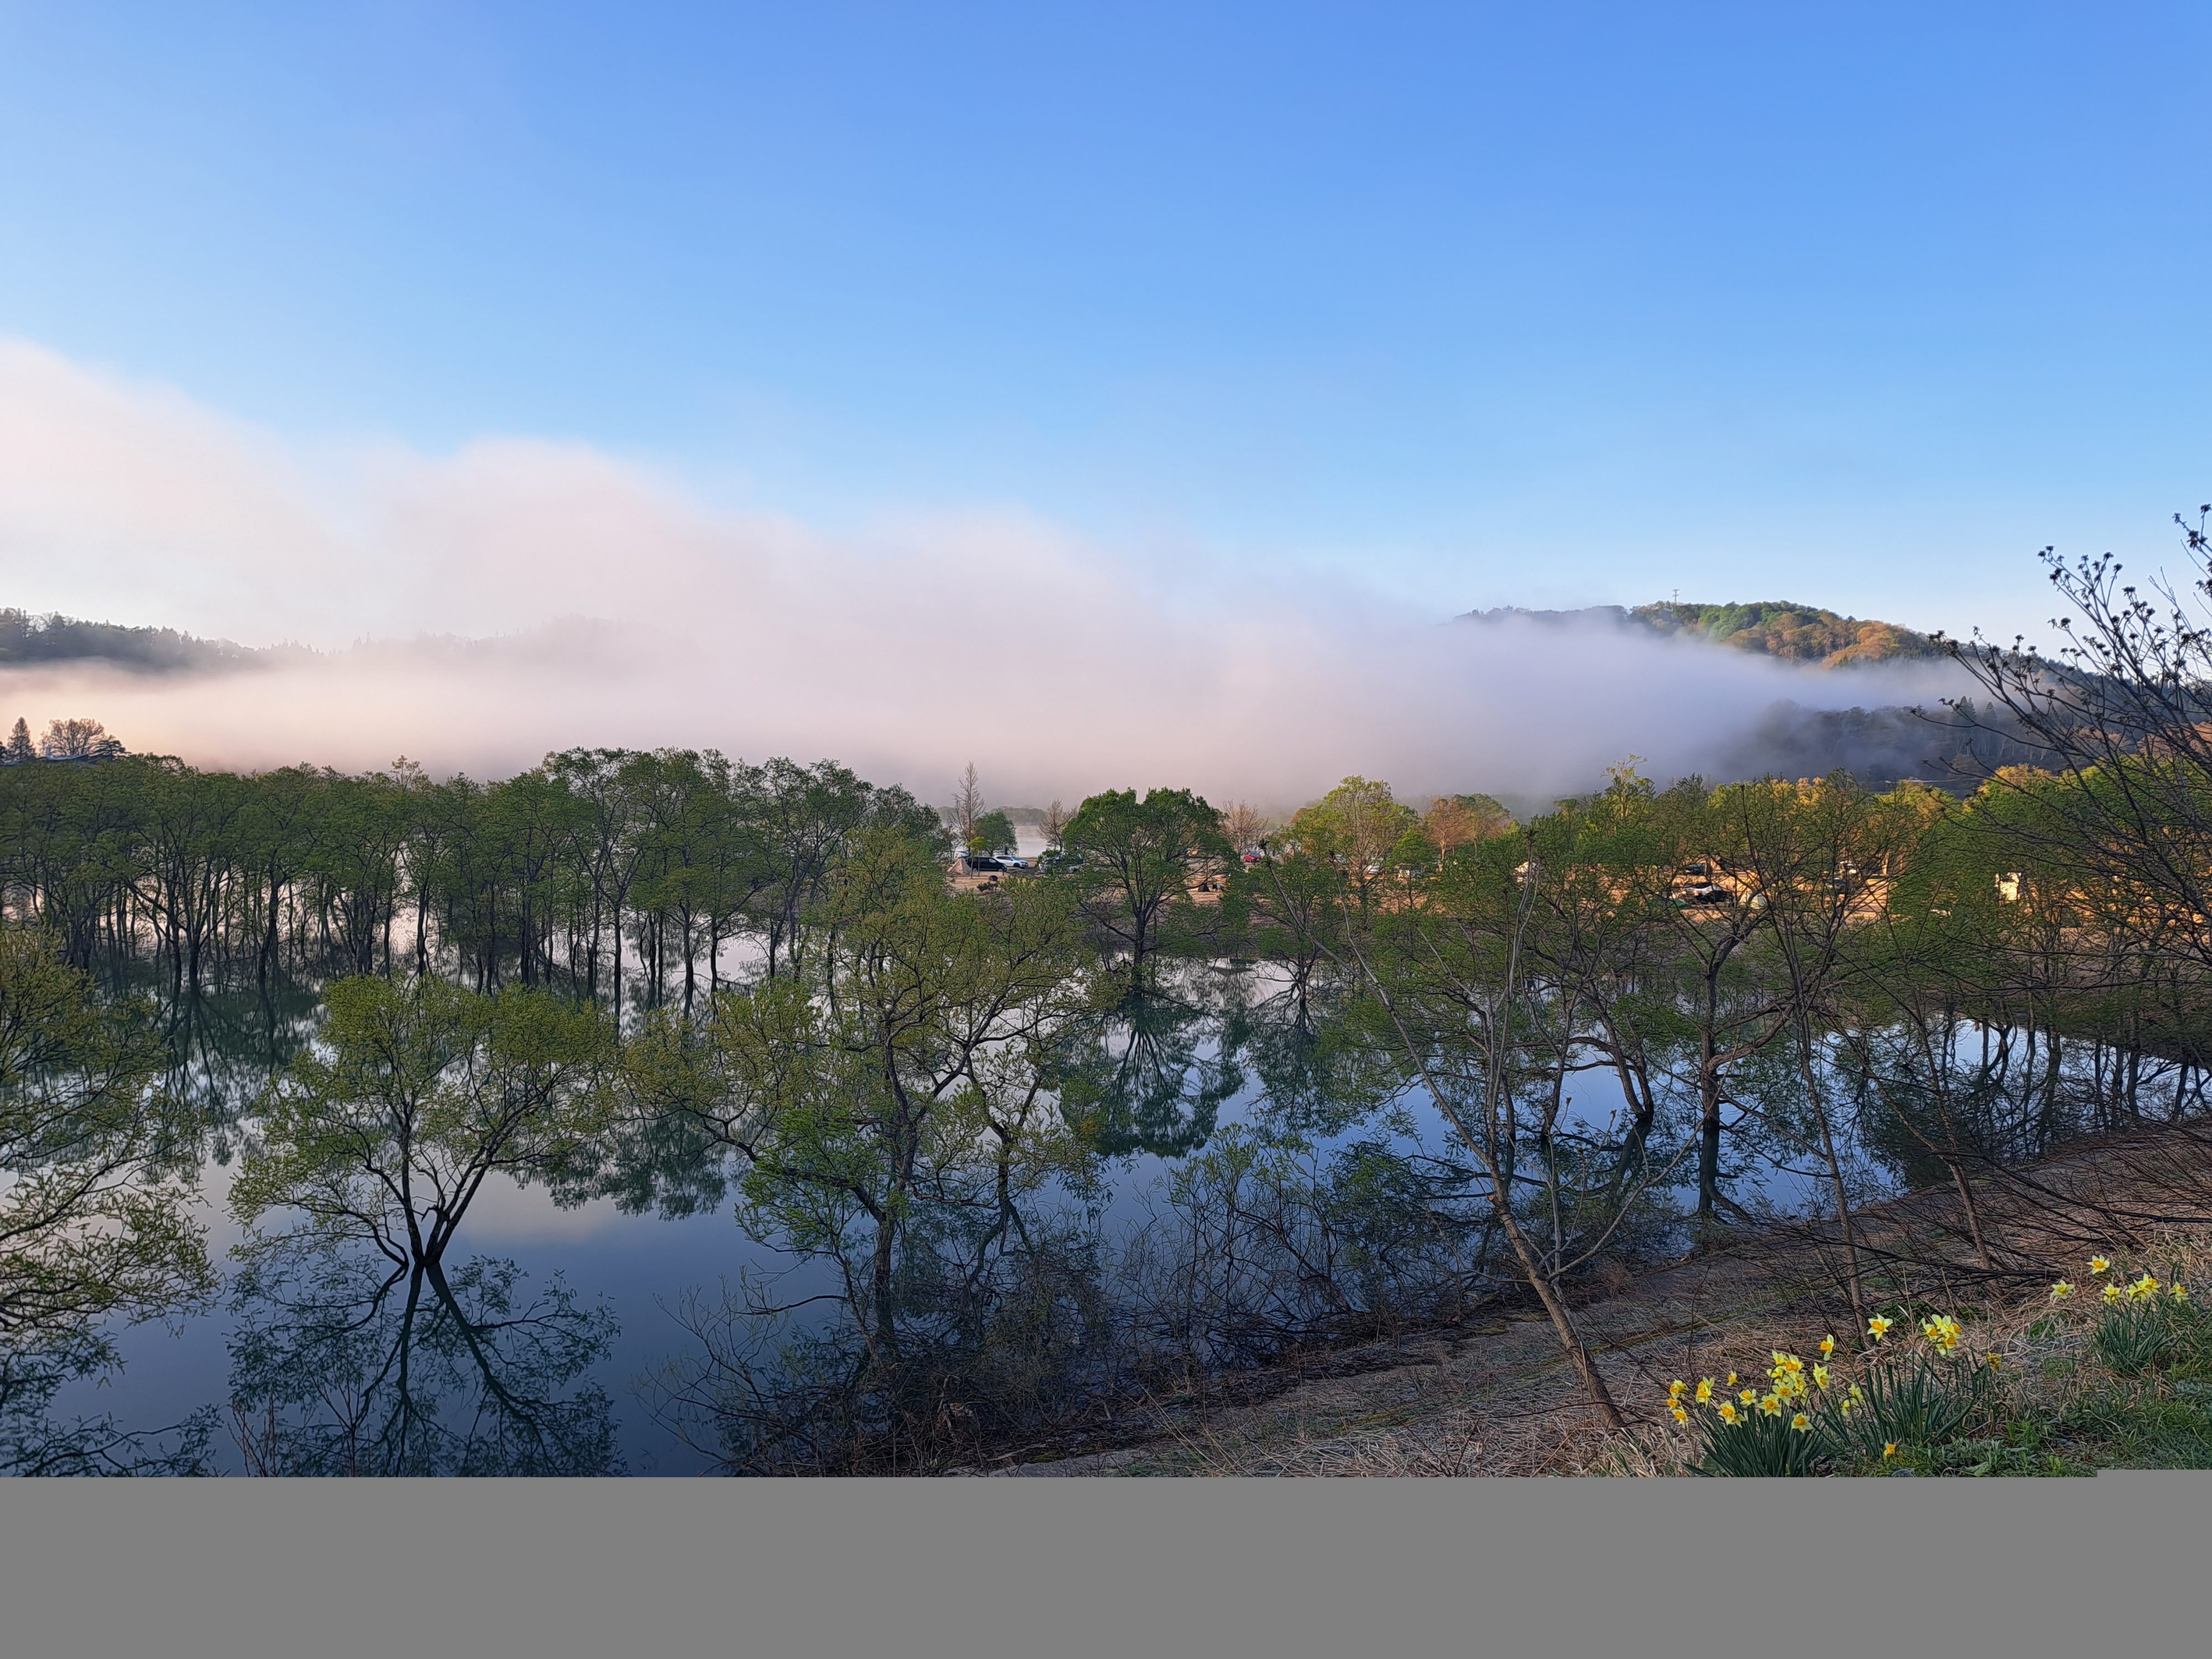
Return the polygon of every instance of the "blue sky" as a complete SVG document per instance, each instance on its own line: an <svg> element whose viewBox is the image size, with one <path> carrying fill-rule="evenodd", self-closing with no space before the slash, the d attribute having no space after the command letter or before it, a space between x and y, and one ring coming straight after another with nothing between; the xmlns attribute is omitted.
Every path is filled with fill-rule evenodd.
<svg viewBox="0 0 2212 1659"><path fill-rule="evenodd" d="M2212 15L2201 7L1349 6L0 6L0 334L144 380L292 441L392 440L437 453L489 433L575 440L672 471L707 501L779 510L831 530L908 511L1015 506L1139 560L1249 583L1319 569L1430 607L1790 596L1927 625L2016 627L2045 614L2035 548L2171 557L2170 513L2212 495L2212 402L2203 396L2212 179L2200 96Z"/></svg>

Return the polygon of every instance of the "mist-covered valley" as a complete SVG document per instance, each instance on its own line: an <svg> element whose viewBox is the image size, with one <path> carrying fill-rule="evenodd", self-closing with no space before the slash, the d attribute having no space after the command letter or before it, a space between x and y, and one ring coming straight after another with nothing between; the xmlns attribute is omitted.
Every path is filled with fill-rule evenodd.
<svg viewBox="0 0 2212 1659"><path fill-rule="evenodd" d="M735 757L830 757L933 799L969 760L983 764L1004 798L1043 799L1160 781L1288 809L1351 773L1388 778L1407 795L1480 791L1528 805L1589 788L1630 757L1650 776L1809 775L1846 765L1882 782L1939 769L1945 743L1908 714L1963 688L1946 662L1923 655L1826 667L1626 624L1620 611L1455 618L1291 566L1265 580L1219 579L1198 563L1099 544L1018 509L986 507L829 532L774 514L720 507L650 465L571 442L493 436L433 456L376 442L305 450L196 403L17 342L0 352L0 580L19 609L170 630L163 645L80 640L77 650L0 653L0 711L29 720L94 717L136 751L173 754L198 767L255 769L302 762L362 771L407 757L434 772L504 776L568 746L717 748Z"/></svg>

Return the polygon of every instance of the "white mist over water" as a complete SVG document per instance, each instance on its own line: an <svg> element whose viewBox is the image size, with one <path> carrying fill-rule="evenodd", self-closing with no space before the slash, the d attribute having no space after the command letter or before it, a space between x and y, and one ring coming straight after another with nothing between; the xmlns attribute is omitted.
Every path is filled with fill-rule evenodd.
<svg viewBox="0 0 2212 1659"><path fill-rule="evenodd" d="M834 536L772 514L716 511L653 469L578 443L490 437L435 457L378 442L305 452L168 391L92 371L27 343L0 343L0 603L263 642L296 639L325 654L265 670L163 678L82 667L0 673L0 719L93 715L136 750L248 769L302 761L359 770L407 755L437 772L505 775L569 745L714 746L738 757L831 757L938 800L970 759L995 800L1074 799L1100 787L1175 784L1282 807L1310 799L1349 772L1388 779L1407 796L1474 790L1535 799L1589 787L1626 756L1657 777L1707 769L1778 699L1818 708L1928 701L1956 685L1934 665L1826 672L1613 629L1509 622L1475 629L1296 574L1212 592L1014 510L938 514Z"/></svg>

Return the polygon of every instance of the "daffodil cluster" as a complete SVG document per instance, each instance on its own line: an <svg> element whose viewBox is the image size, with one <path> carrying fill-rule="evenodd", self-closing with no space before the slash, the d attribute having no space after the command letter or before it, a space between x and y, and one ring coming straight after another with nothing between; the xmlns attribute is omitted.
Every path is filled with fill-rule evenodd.
<svg viewBox="0 0 2212 1659"><path fill-rule="evenodd" d="M1709 1408L1723 1425L1730 1428L1750 1419L1754 1413L1774 1419L1787 1419L1792 1430L1810 1433L1814 1423L1809 1411L1816 1395L1835 1391L1837 1381L1825 1360L1835 1352L1836 1340L1829 1334L1819 1344L1823 1360L1809 1365L1796 1353L1773 1349L1765 1389L1744 1386L1730 1400L1710 1376L1692 1385L1680 1378L1670 1383L1668 1394L1668 1411L1679 1425L1691 1422L1691 1403ZM1833 1395L1838 1409L1846 1416L1864 1396L1856 1382ZM1732 1370L1727 1376L1727 1387L1735 1387L1740 1378Z"/></svg>
<svg viewBox="0 0 2212 1659"><path fill-rule="evenodd" d="M2100 1300L2108 1307L2125 1303L2139 1306L2154 1303L2162 1294L2172 1302L2185 1304L2190 1302L2190 1291L2178 1278L2162 1285L2155 1275L2147 1270L2124 1285L2118 1275L2106 1277L2112 1270L2112 1260L2102 1254L2091 1256L2088 1265L2091 1276L2106 1279L2100 1291ZM2070 1297L2075 1286L2063 1278L2052 1283L2048 1295L2054 1304Z"/></svg>
<svg viewBox="0 0 2212 1659"><path fill-rule="evenodd" d="M1936 1353L1948 1357L1956 1351L1963 1335L1961 1322L1954 1315L1935 1314L1919 1322L1919 1333ZM1876 1345L1885 1341L1897 1322L1880 1314L1869 1317L1866 1334ZM2052 1289L2054 1300L2071 1292L2070 1285Z"/></svg>
<svg viewBox="0 0 2212 1659"><path fill-rule="evenodd" d="M1846 1455L1883 1443L1881 1394L1889 1358L1906 1366L1967 1358L1966 1322L1953 1313L1935 1313L1905 1324L1908 1315L1869 1316L1860 1356L1841 1351L1833 1334L1823 1335L1810 1358L1780 1348L1772 1349L1764 1377L1677 1379L1668 1389L1666 1407L1676 1423L1693 1429L1704 1443L1701 1467L1711 1472L1753 1474L1812 1473L1822 1455ZM1889 1338L1915 1334L1926 1344L1923 1358L1893 1353L1902 1344ZM2002 1358L1994 1351L1980 1355L1976 1369L1997 1370ZM1899 1455L1893 1441L1883 1447L1886 1458ZM1874 1352L1887 1344L1888 1358Z"/></svg>

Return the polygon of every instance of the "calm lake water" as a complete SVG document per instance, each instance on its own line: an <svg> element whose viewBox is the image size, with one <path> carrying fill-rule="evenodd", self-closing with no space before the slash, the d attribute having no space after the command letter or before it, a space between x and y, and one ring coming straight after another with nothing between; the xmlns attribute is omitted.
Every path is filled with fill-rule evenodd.
<svg viewBox="0 0 2212 1659"><path fill-rule="evenodd" d="M562 1207L544 1190L495 1176L470 1209L448 1262L477 1257L509 1261L525 1276L518 1297L564 1285L580 1308L611 1316L604 1354L564 1387L596 1383L611 1402L614 1460L630 1474L689 1474L705 1471L709 1462L655 1421L635 1384L673 1359L697 1353L697 1340L676 1316L688 1295L717 1300L744 1273L790 1273L787 1261L744 1235L727 1200L703 1212L677 1216L626 1213L608 1198ZM1434 1107L1419 1097L1397 1101L1403 1117L1395 1131L1328 1097L1330 1073L1284 1038L1291 1025L1283 972L1267 964L1184 963L1172 966L1148 1028L1134 1019L1116 1040L1126 1054L1145 1048L1146 1080L1103 1195L1091 1200L1109 1230L1157 1204L1173 1170L1237 1123L1292 1123L1323 1147L1356 1137L1449 1154L1452 1136ZM272 1008L256 997L199 1006L181 1044L188 1057L179 1072L214 1126L196 1177L211 1246L227 1279L216 1307L170 1327L145 1325L115 1334L122 1366L97 1380L70 1384L56 1401L55 1416L109 1414L125 1430L150 1431L212 1406L225 1423L215 1437L216 1462L227 1471L245 1472L249 1464L229 1426L242 1320L228 1292L235 1274L228 1253L241 1237L226 1204L237 1139L250 1131L249 1104L272 1070L313 1026L313 994L301 990ZM1825 1188L1803 1174L1738 1154L1732 1187L1741 1200L1759 1194L1789 1206L1824 1200ZM1596 1067L1572 1074L1571 1118L1598 1124L1624 1109L1616 1079ZM793 1274L781 1289L814 1288Z"/></svg>
<svg viewBox="0 0 2212 1659"><path fill-rule="evenodd" d="M611 1313L616 1328L606 1353L586 1375L611 1397L619 1462L631 1474L689 1474L704 1471L708 1462L653 1419L636 1395L635 1382L697 1342L674 1316L688 1291L714 1296L744 1272L789 1272L787 1261L745 1236L726 1200L710 1212L683 1216L626 1213L605 1197L564 1208L544 1189L494 1176L471 1206L454 1247L454 1256L511 1261L534 1290L562 1280L582 1305ZM1103 1212L1109 1227L1154 1200L1176 1162L1201 1150L1222 1127L1272 1110L1267 1089L1249 1063L1241 1066L1237 1087L1224 1089L1224 1005L1262 1000L1281 982L1272 968L1188 965L1174 976L1177 996L1161 1074L1182 1084L1154 1092L1141 1144L1114 1161ZM122 1366L97 1380L69 1384L55 1401L56 1417L108 1413L125 1430L150 1430L179 1420L197 1408L216 1406L228 1425L234 1371L232 1344L240 1321L229 1303L230 1249L242 1236L226 1204L235 1162L221 1145L200 1164L197 1181L211 1250L226 1271L226 1292L215 1309L169 1326L141 1324L114 1334ZM234 1119L230 1139L251 1130L245 1109L268 1070L266 1023L214 1011L193 1036L193 1077L214 1117ZM245 1459L227 1425L215 1437L216 1462L228 1472L245 1472ZM311 1002L292 1011L303 1022Z"/></svg>

